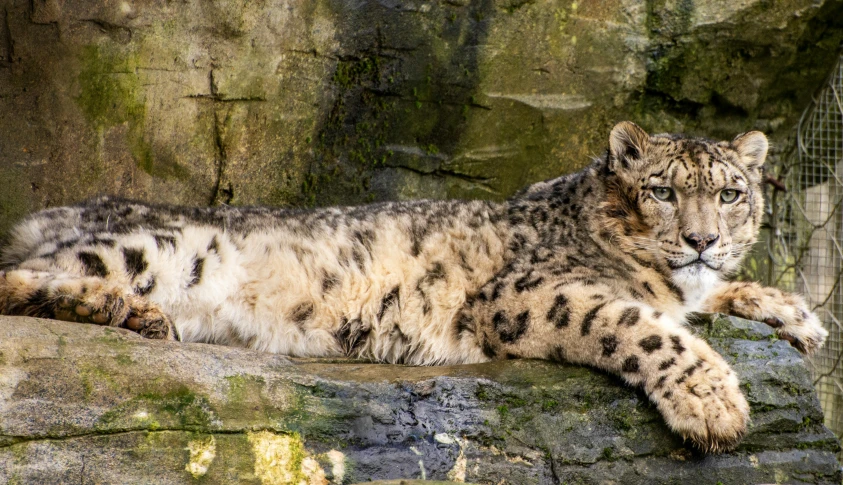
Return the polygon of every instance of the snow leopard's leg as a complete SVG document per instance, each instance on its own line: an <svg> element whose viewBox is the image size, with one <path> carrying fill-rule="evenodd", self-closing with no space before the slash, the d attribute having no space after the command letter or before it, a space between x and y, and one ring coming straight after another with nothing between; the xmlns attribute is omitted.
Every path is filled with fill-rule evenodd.
<svg viewBox="0 0 843 485"><path fill-rule="evenodd" d="M121 284L97 276L83 276L66 273L55 273L22 269L13 269L0 273L0 314L32 316L74 322L113 326L130 329L147 338L160 339L178 339L177 332L167 316L153 303L127 289Z"/></svg>
<svg viewBox="0 0 843 485"><path fill-rule="evenodd" d="M738 378L721 356L679 324L649 306L618 296L620 292L606 285L586 283L555 284L539 277L522 278L513 281L489 283L474 300L467 305L457 321L457 330L462 338L475 339L489 358L498 359L517 357L546 359L590 365L618 375L631 384L641 386L658 408L671 428L692 441L704 451L715 452L733 448L745 431L748 420L748 405L739 388Z"/></svg>
<svg viewBox="0 0 843 485"><path fill-rule="evenodd" d="M822 346L828 334L817 317L810 309L802 297L795 294L783 292L775 288L765 287L753 282L733 282L722 286L715 294L710 296L705 305L706 311L723 313L766 323L775 329L777 336L788 341L801 352L811 354Z"/></svg>

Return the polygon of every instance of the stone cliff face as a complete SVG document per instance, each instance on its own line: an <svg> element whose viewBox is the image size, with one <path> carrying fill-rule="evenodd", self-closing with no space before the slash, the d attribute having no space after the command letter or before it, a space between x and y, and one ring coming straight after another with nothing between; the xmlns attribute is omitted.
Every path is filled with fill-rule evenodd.
<svg viewBox="0 0 843 485"><path fill-rule="evenodd" d="M703 317L694 326L733 364L752 407L752 426L738 449L729 454L702 456L689 449L665 427L660 416L641 393L604 374L584 368L537 361L509 361L479 365L419 368L348 361L291 360L286 357L218 346L147 341L122 330L17 317L0 317L0 483L180 483L348 484L377 479L420 478L489 484L622 483L626 484L801 483L841 483L835 436L822 426L822 415L802 358L786 342L774 340L767 326L732 318Z"/></svg>
<svg viewBox="0 0 843 485"><path fill-rule="evenodd" d="M832 65L843 31L843 4L838 0L695 2L669 0L590 2L543 0L420 0L112 1L6 0L0 12L0 234L26 212L106 193L149 200L193 204L245 204L310 205L421 197L503 198L528 183L578 169L604 150L609 127L620 119L633 119L652 132L681 131L725 138L752 128L764 129L781 142Z"/></svg>

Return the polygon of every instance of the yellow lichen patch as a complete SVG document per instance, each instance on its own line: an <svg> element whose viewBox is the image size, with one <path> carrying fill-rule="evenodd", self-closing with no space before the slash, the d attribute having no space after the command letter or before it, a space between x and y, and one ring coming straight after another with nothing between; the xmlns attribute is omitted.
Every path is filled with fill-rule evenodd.
<svg viewBox="0 0 843 485"><path fill-rule="evenodd" d="M466 478L467 466L467 460L465 456L464 450L468 440L461 440L458 438L451 438L452 442L456 442L459 446L459 454L452 469L448 472L447 477L449 480L460 483L464 483Z"/></svg>
<svg viewBox="0 0 843 485"><path fill-rule="evenodd" d="M194 478L200 478L206 474L216 455L216 442L214 436L207 436L189 442L187 449L190 453L190 458L185 468Z"/></svg>
<svg viewBox="0 0 843 485"><path fill-rule="evenodd" d="M329 485L324 472L315 459L309 457L298 434L286 435L280 435L267 431L248 433L247 437L252 447L255 458L255 473L264 485Z"/></svg>
<svg viewBox="0 0 843 485"><path fill-rule="evenodd" d="M298 483L302 485L329 485L324 471L319 464L318 461L311 457L305 457L302 461L301 469L304 479Z"/></svg>
<svg viewBox="0 0 843 485"><path fill-rule="evenodd" d="M326 455L330 463L331 463L333 480L334 483L343 483L345 476L345 455L341 452L337 450L330 450Z"/></svg>

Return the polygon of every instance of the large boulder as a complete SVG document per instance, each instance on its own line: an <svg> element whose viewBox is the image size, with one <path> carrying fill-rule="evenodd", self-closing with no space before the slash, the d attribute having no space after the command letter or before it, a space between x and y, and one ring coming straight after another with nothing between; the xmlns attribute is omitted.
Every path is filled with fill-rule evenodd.
<svg viewBox="0 0 843 485"><path fill-rule="evenodd" d="M702 2L679 0L624 0L579 2L568 0L211 0L194 2L6 0L0 11L0 234L25 213L106 193L170 203L308 205L426 197L505 198L525 184L578 169L603 152L609 127L620 119L633 119L651 131L683 131L725 138L752 128L764 129L781 143L834 62L843 31L843 4L838 0L753 0Z"/></svg>
<svg viewBox="0 0 843 485"><path fill-rule="evenodd" d="M837 438L825 427L812 383L799 354L763 325L732 318L705 316L694 327L732 363L752 408L750 431L735 452L707 456L697 453L671 432L643 394L614 378L587 368L536 361L509 361L450 367L411 367L350 361L300 360L228 347L144 340L124 330L17 317L0 317L0 483L133 483L186 484L190 483L345 484L379 479L420 478L494 484L622 483L626 484L801 483L840 484Z"/></svg>

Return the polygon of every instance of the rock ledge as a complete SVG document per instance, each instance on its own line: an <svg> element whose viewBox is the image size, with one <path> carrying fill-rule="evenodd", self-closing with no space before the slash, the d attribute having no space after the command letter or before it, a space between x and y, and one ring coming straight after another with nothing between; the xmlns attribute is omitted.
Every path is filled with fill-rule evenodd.
<svg viewBox="0 0 843 485"><path fill-rule="evenodd" d="M148 341L122 330L18 317L0 317L0 483L258 483L347 484L372 480L408 478L519 484L584 483L841 483L837 439L824 425L820 406L801 358L786 342L776 341L767 326L730 317L704 316L694 325L735 367L752 407L752 426L736 452L713 456L698 455L671 433L641 392L626 387L618 380L586 368L535 361L511 361L477 365L420 368L346 361L302 360L219 346Z"/></svg>

